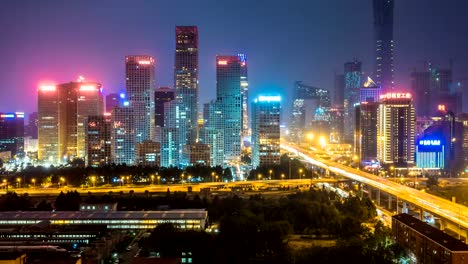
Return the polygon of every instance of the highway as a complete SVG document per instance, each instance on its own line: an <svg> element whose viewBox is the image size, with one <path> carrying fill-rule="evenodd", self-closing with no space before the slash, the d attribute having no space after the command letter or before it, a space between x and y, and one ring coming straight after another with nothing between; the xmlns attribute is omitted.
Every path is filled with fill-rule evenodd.
<svg viewBox="0 0 468 264"><path fill-rule="evenodd" d="M332 172L373 187L399 198L421 208L427 212L448 220L468 230L468 207L447 200L394 182L353 168L342 165L332 161L321 159L316 157L313 152L292 144L282 141L281 148L287 151L295 154L301 157L304 161L316 166L326 169Z"/></svg>

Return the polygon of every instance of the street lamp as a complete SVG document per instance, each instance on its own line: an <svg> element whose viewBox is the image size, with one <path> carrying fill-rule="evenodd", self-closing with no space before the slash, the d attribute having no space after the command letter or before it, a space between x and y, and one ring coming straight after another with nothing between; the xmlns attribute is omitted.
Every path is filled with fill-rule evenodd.
<svg viewBox="0 0 468 264"><path fill-rule="evenodd" d="M269 173L269 177L271 180L272 172L273 172L270 168Z"/></svg>
<svg viewBox="0 0 468 264"><path fill-rule="evenodd" d="M96 178L97 177L93 176L92 175L91 180L93 184L93 187L96 187L95 182L96 182Z"/></svg>
<svg viewBox="0 0 468 264"><path fill-rule="evenodd" d="M64 186L65 180L63 177L60 177L59 186L60 189L60 185L61 183L63 187Z"/></svg>
<svg viewBox="0 0 468 264"><path fill-rule="evenodd" d="M158 184L160 184L160 178L161 178L158 174L157 178L158 180Z"/></svg>
<svg viewBox="0 0 468 264"><path fill-rule="evenodd" d="M17 183L17 187L20 188L21 186L21 178L18 178L16 179Z"/></svg>
<svg viewBox="0 0 468 264"><path fill-rule="evenodd" d="M299 170L299 179L301 179L303 170L302 168L300 169Z"/></svg>
<svg viewBox="0 0 468 264"><path fill-rule="evenodd" d="M188 177L188 181L190 184L192 176L190 174Z"/></svg>
<svg viewBox="0 0 468 264"><path fill-rule="evenodd" d="M217 182L219 177L217 176L219 175L215 175L216 182Z"/></svg>
<svg viewBox="0 0 468 264"><path fill-rule="evenodd" d="M261 180L262 178L262 174L258 174L258 180Z"/></svg>
<svg viewBox="0 0 468 264"><path fill-rule="evenodd" d="M285 174L283 172L281 175L281 179L284 180L285 176Z"/></svg>
<svg viewBox="0 0 468 264"><path fill-rule="evenodd" d="M213 183L215 178L214 175L215 177L215 172L211 172L212 179Z"/></svg>
<svg viewBox="0 0 468 264"><path fill-rule="evenodd" d="M33 182L33 187L35 187L35 185L36 179L34 178L32 179L31 180L32 184Z"/></svg>
<svg viewBox="0 0 468 264"><path fill-rule="evenodd" d="M154 185L154 180L155 176L153 175L151 175L151 184Z"/></svg>

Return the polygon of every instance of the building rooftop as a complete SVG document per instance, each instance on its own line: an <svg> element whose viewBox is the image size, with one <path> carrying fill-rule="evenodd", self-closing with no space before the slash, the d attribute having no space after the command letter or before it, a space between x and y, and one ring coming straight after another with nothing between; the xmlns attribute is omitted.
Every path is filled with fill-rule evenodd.
<svg viewBox="0 0 468 264"><path fill-rule="evenodd" d="M144 219L207 219L207 211L203 209L194 209L192 210L180 210L158 211L54 211L8 211L0 213L0 220L5 220L16 219L27 220L31 219L38 220L53 220L58 219L62 220L73 219L137 219L135 220Z"/></svg>
<svg viewBox="0 0 468 264"><path fill-rule="evenodd" d="M453 252L458 251L468 251L468 245L453 237L436 228L431 226L424 222L419 220L420 219L415 218L408 214L399 214L392 217L412 228L423 235L439 244L444 247Z"/></svg>

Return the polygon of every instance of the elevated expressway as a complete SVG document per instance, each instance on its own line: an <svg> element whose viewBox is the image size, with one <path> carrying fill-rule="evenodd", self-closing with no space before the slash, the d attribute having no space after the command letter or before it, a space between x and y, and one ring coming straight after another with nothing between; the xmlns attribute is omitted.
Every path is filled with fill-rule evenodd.
<svg viewBox="0 0 468 264"><path fill-rule="evenodd" d="M456 233L460 236L467 237L468 223L468 207L456 203L388 180L369 173L364 172L332 161L317 158L313 152L293 144L281 140L281 148L289 152L296 154L306 162L334 173L364 184L378 190L380 200L380 191L386 193L390 200L392 196L397 198L397 213L398 211L398 200L404 203L402 211L405 211L407 203L419 208L421 219L424 211L432 215L440 218L440 228L443 229L447 228Z"/></svg>

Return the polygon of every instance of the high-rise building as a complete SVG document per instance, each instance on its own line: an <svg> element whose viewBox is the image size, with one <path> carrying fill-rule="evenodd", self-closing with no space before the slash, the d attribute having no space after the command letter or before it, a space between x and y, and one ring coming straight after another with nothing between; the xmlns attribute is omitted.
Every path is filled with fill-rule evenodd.
<svg viewBox="0 0 468 264"><path fill-rule="evenodd" d="M210 149L210 145L198 142L192 144L184 146L183 156L186 163L185 165L187 166L191 166L200 165L210 166L210 153L211 153Z"/></svg>
<svg viewBox="0 0 468 264"><path fill-rule="evenodd" d="M124 103L124 106L118 107L113 108L111 116L111 151L112 155L113 163L120 164L125 164L130 165L134 164L135 158L135 135L134 109L130 107L128 103Z"/></svg>
<svg viewBox="0 0 468 264"><path fill-rule="evenodd" d="M39 87L38 92L38 160L45 162L55 164L59 163L61 160L61 155L59 147L59 99L57 87L54 85L44 85Z"/></svg>
<svg viewBox="0 0 468 264"><path fill-rule="evenodd" d="M224 132L224 154L225 160L240 160L241 150L242 117L242 100L241 77L241 72L242 64L238 56L216 56L216 71L217 83L216 81L217 95L216 104L218 105L223 117L221 130L222 128Z"/></svg>
<svg viewBox="0 0 468 264"><path fill-rule="evenodd" d="M359 118L359 127L356 129L357 133L355 137L360 147L360 151L356 152L359 156L361 160L372 160L377 158L377 122L378 102L361 102L359 106L359 110L357 114L356 118Z"/></svg>
<svg viewBox="0 0 468 264"><path fill-rule="evenodd" d="M79 81L77 82L71 82L57 85L58 96L59 100L58 106L59 128L59 145L61 158L64 160L70 160L78 157L85 158L85 152L86 148L85 141L85 120L88 116L103 115L103 97L100 83L92 82Z"/></svg>
<svg viewBox="0 0 468 264"><path fill-rule="evenodd" d="M241 80L242 104L242 134L244 137L249 135L249 121L248 112L249 114L248 107L248 77L247 58L245 54L238 54L241 64L241 77L240 75Z"/></svg>
<svg viewBox="0 0 468 264"><path fill-rule="evenodd" d="M123 101L126 99L126 94L124 93L117 94L119 93L117 93L113 93L106 96L106 103L105 108L107 113L110 113L114 107L122 106Z"/></svg>
<svg viewBox="0 0 468 264"><path fill-rule="evenodd" d="M147 166L159 166L160 164L160 142L156 142L148 140L136 144L135 150L136 152L136 162L138 165Z"/></svg>
<svg viewBox="0 0 468 264"><path fill-rule="evenodd" d="M354 140L355 121L355 107L360 101L360 89L362 86L362 63L356 60L344 64L345 80L344 103L344 141L351 144Z"/></svg>
<svg viewBox="0 0 468 264"><path fill-rule="evenodd" d="M415 145L415 123L416 119L411 93L387 93L380 96L380 103L377 114L377 155L380 162L386 164L393 164L398 167L405 167L414 165Z"/></svg>
<svg viewBox="0 0 468 264"><path fill-rule="evenodd" d="M126 56L125 66L126 74L126 88L128 100L133 111L134 115L135 142L139 143L145 140L152 140L154 136L154 102L153 93L155 86L155 61L153 57L145 55L135 55L133 56Z"/></svg>
<svg viewBox="0 0 468 264"><path fill-rule="evenodd" d="M259 96L252 104L252 167L263 166L278 165L280 162L280 130L281 96Z"/></svg>
<svg viewBox="0 0 468 264"><path fill-rule="evenodd" d="M107 113L103 115L94 116L90 116L86 118L86 125L85 129L86 139L86 150L85 161L88 166L99 167L97 166L108 165L112 163L111 141L111 113Z"/></svg>
<svg viewBox="0 0 468 264"><path fill-rule="evenodd" d="M179 151L183 151L182 146L196 141L197 130L198 100L198 28L195 26L176 26L176 48L175 55L174 78L174 84L177 101L180 103L179 110L180 112L178 117L180 125L179 131L180 143Z"/></svg>
<svg viewBox="0 0 468 264"><path fill-rule="evenodd" d="M393 22L394 0L373 0L374 30L375 52L375 59L376 57L375 68L376 84L381 87L385 91L392 90L394 87L394 55L393 26Z"/></svg>
<svg viewBox="0 0 468 264"><path fill-rule="evenodd" d="M179 123L180 119L176 118L180 115L179 107L180 109L180 103L178 99L177 99L164 103L164 127L161 128L161 155L160 162L162 167L169 167L174 166L176 167L180 165L181 151L182 153L179 134L180 132L180 127Z"/></svg>
<svg viewBox="0 0 468 264"><path fill-rule="evenodd" d="M25 136L33 139L37 139L38 137L38 113L36 112L32 112L34 113L29 114L28 119L28 123L26 127L25 128Z"/></svg>
<svg viewBox="0 0 468 264"><path fill-rule="evenodd" d="M224 166L224 132L223 127L224 123L223 115L217 102L214 100L204 105L203 111L204 127L201 131L201 138L202 142L210 146L210 162L211 166Z"/></svg>
<svg viewBox="0 0 468 264"><path fill-rule="evenodd" d="M0 113L0 152L8 151L11 153L11 157L20 156L24 155L24 112L17 112L15 113Z"/></svg>
<svg viewBox="0 0 468 264"><path fill-rule="evenodd" d="M164 104L173 100L174 100L175 96L174 90L168 87L161 87L155 91L155 126L158 127L164 127Z"/></svg>

